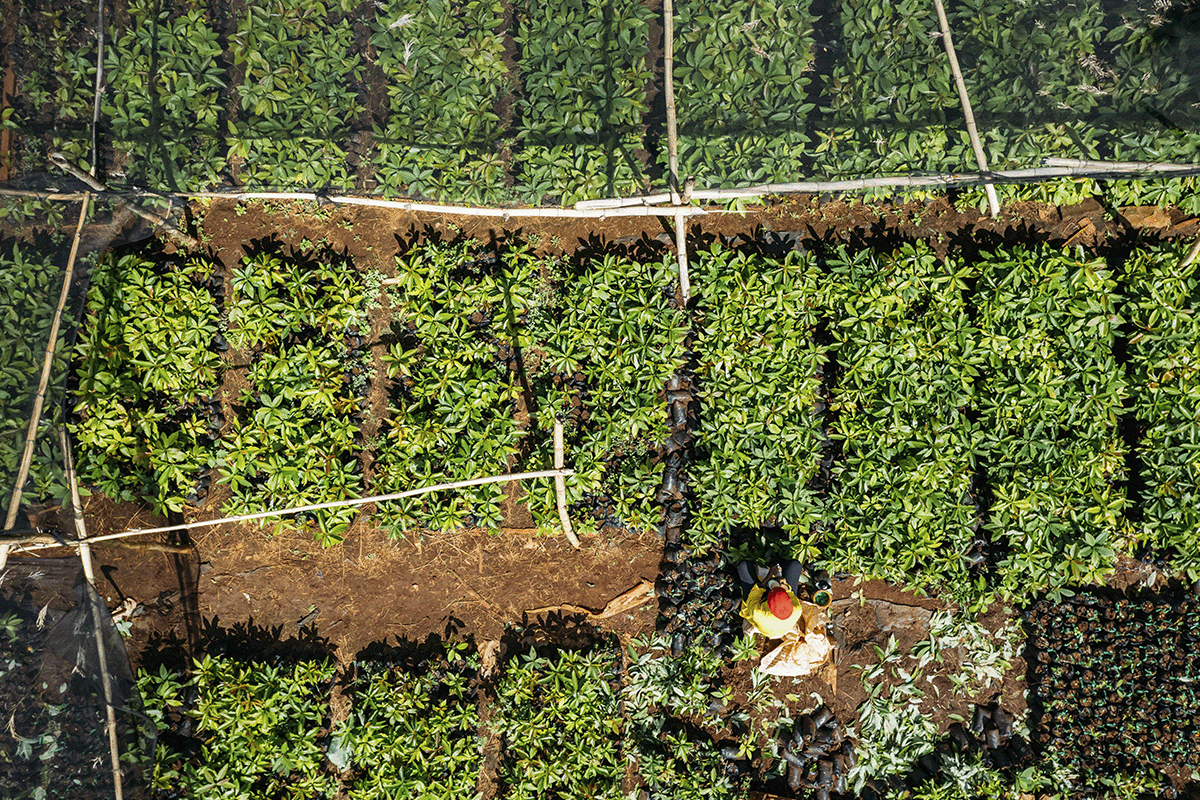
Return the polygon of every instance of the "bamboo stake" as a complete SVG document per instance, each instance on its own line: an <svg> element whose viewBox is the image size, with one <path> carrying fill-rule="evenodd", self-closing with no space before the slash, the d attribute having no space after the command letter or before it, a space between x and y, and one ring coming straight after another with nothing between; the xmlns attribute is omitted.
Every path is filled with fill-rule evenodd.
<svg viewBox="0 0 1200 800"><path fill-rule="evenodd" d="M980 172L988 172L987 160L979 138L965 82L959 66L947 17L941 0L934 1L942 33L943 42L950 64L964 114L967 130ZM990 182L984 185L992 217L998 216L1000 209L998 197L994 187Z"/></svg>
<svg viewBox="0 0 1200 800"><path fill-rule="evenodd" d="M117 202L156 227L160 226L171 236L191 248L200 249L201 245L198 240L178 230L170 221L163 217L145 210L139 205L116 196ZM52 163L67 172L97 193L109 193L108 187L93 176L83 172L72 164L61 153L55 152L49 156Z"/></svg>
<svg viewBox="0 0 1200 800"><path fill-rule="evenodd" d="M554 478L557 507L564 533L570 543L575 549L579 549L580 543L573 530L567 508L564 477L558 475ZM563 470L565 460L564 447L564 431L562 421L556 417L554 421L553 437L554 441L554 464L555 470Z"/></svg>
<svg viewBox="0 0 1200 800"><path fill-rule="evenodd" d="M663 0L664 28L664 81L666 116L666 128L668 144L669 176L669 192L672 205L677 206L681 204L678 170L677 122L673 84L673 0Z"/></svg>
<svg viewBox="0 0 1200 800"><path fill-rule="evenodd" d="M100 108L103 86L105 31L105 0L97 0L97 10L98 18L96 35L98 44L97 55L97 61L91 134L92 138L91 147L91 167L90 174L94 177L97 169L99 150L99 139L98 132L99 128Z"/></svg>
<svg viewBox="0 0 1200 800"><path fill-rule="evenodd" d="M97 608L90 595L85 594L84 601L88 603L93 620L96 649L105 702L107 729L115 800L123 800L123 785L111 681L104 644L101 635L101 619ZM59 440L63 455L64 470L70 489L71 510L77 537L80 541L79 554L85 577L91 588L96 590L96 584L90 546L87 541L87 533L72 455L65 427L59 427Z"/></svg>
<svg viewBox="0 0 1200 800"><path fill-rule="evenodd" d="M82 229L89 208L90 198L85 196L80 212L57 304L52 318L47 346L38 385L30 415L30 421L12 493L4 527L9 530L15 523L23 491L23 485L28 478L39 424L52 369L63 312L72 282ZM7 560L9 545L0 545L0 569Z"/></svg>
<svg viewBox="0 0 1200 800"><path fill-rule="evenodd" d="M389 494L327 502L234 516L152 528L131 529L121 532L93 537L88 540L89 545L137 535L196 529L228 523L234 523L326 509L356 506L417 496L427 493L509 481L575 475L574 469L554 469L477 478L441 484ZM44 549L39 546L30 546L22 549ZM76 547L77 543L68 541L67 545Z"/></svg>
<svg viewBox="0 0 1200 800"><path fill-rule="evenodd" d="M670 203L678 208L685 203L681 196L678 168L677 116L673 83L673 0L663 0L664 26L664 81L666 112L666 126L668 143ZM686 241L686 216L677 210L674 217L677 257L682 305L686 308L690 301L691 290Z"/></svg>

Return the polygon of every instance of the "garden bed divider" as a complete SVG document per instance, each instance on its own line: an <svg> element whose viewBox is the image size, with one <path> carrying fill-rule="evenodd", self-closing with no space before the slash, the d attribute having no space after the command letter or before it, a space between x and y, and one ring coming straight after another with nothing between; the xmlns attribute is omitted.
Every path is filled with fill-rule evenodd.
<svg viewBox="0 0 1200 800"><path fill-rule="evenodd" d="M977 128L965 82L958 62L948 21L942 0L934 0L942 34L942 38L964 114L967 131L979 170L984 173L988 172L987 160L978 136ZM998 217L1000 209L999 200L993 185L989 181L984 186L992 218Z"/></svg>
<svg viewBox="0 0 1200 800"><path fill-rule="evenodd" d="M575 474L574 469L554 469L484 477L440 484L389 494L327 502L234 516L158 527L133 529L89 538L85 544L92 544L145 534L190 530L222 524L258 520L291 514L336 508L342 508L417 496L427 493L523 479L568 477ZM23 550L35 550L50 547L77 547L86 542L68 541L64 543L36 544L17 542L6 544L3 548L18 547Z"/></svg>

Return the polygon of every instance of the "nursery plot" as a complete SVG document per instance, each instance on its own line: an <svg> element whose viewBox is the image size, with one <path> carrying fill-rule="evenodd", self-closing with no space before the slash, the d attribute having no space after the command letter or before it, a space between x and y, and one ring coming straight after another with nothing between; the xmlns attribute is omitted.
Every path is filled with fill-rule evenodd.
<svg viewBox="0 0 1200 800"><path fill-rule="evenodd" d="M676 4L674 77L680 138L680 174L694 177L699 185L712 187L795 180L804 173L802 158L809 140L805 133L805 115L814 108L807 98L811 67L813 23L805 4L762 0L742 0L732 3L682 2ZM667 168L667 148L659 147L659 165Z"/></svg>
<svg viewBox="0 0 1200 800"><path fill-rule="evenodd" d="M1035 741L1079 776L1080 789L1099 790L1115 770L1177 769L1192 776L1200 765L1200 696L1195 689L1200 663L1196 654L1200 636L1200 612L1195 594L1176 592L1158 595L1145 592L1113 597L1091 590L1063 603L1038 602L1028 613L1032 646L1031 687L1038 701Z"/></svg>
<svg viewBox="0 0 1200 800"><path fill-rule="evenodd" d="M182 511L186 503L198 503L197 486L215 464L216 440L224 423L213 404L224 366L214 344L223 340L220 333L221 285L213 263L202 256L151 257L132 252L106 257L94 272L83 330L75 349L75 391L71 432L78 442L81 479L115 499L147 501L155 512Z"/></svg>
<svg viewBox="0 0 1200 800"><path fill-rule="evenodd" d="M196 734L162 738L157 748L154 788L169 793L186 786L190 797L211 798L234 796L261 797L332 798L338 784L327 768L324 747L320 740L328 724L330 689L337 670L332 662L306 661L285 665L242 661L230 657L206 655L197 661L189 678L165 668L139 675L139 688L160 731L183 728Z"/></svg>
<svg viewBox="0 0 1200 800"><path fill-rule="evenodd" d="M342 769L350 767L356 776L348 792L350 800L373 800L396 797L417 799L453 797L466 798L477 797L476 788L483 763L483 741L474 685L480 658L465 642L445 642L444 652L409 670L405 665L360 661L353 687L353 709L349 718L340 724L330 747L330 758Z"/></svg>
<svg viewBox="0 0 1200 800"><path fill-rule="evenodd" d="M86 171L90 161L92 137L91 131L96 67L96 43L87 26L95 24L95 9L57 5L35 6L21 3L15 6L17 36L25 50L25 57L15 59L18 92L4 125L22 132L24 151L19 154L19 163L29 172L49 169L44 148L54 148Z"/></svg>
<svg viewBox="0 0 1200 800"><path fill-rule="evenodd" d="M517 373L508 370L508 359L516 355L516 315L523 311L537 271L532 259L518 255L503 261L478 261L470 244L448 245L426 244L397 257L396 285L388 290L392 322L389 347L384 359L392 384L389 421L385 424L378 449L372 489L377 493L396 492L427 485L512 471L524 431L518 428L516 402L521 386ZM448 530L471 524L498 530L505 496L500 483L412 498L379 509L379 519L397 535L409 527Z"/></svg>
<svg viewBox="0 0 1200 800"><path fill-rule="evenodd" d="M1106 262L1039 247L986 256L978 266L980 276L974 295L984 368L977 403L982 440L979 453L986 466L991 496L987 525L989 540L1002 551L1006 588L1022 597L1031 585L1054 586L1095 580L1110 569L1126 506L1126 449L1116 425L1129 389L1114 354L1114 339L1121 319L1117 314L1118 286Z"/></svg>
<svg viewBox="0 0 1200 800"><path fill-rule="evenodd" d="M649 48L648 33L652 10L640 1L563 0L557 3L520 2L515 5L516 27L513 36L521 51L521 91L516 109L520 122L515 133L520 143L513 157L515 178L527 199L536 203L546 196L568 205L586 197L638 194L648 186L636 151L642 149L647 90L653 76L645 61Z"/></svg>
<svg viewBox="0 0 1200 800"><path fill-rule="evenodd" d="M514 79L504 61L503 6L496 0L475 0L463 3L393 0L381 6L372 20L372 42L377 52L376 61L389 81L387 118L374 130L378 149L376 179L384 193L414 195L455 202L482 203L496 199L505 186L505 166L498 151L502 123L494 107L512 88Z"/></svg>
<svg viewBox="0 0 1200 800"><path fill-rule="evenodd" d="M249 0L229 45L233 63L242 67L244 78L235 90L239 112L237 119L230 122L229 159L243 183L259 187L302 186L354 186L346 159L349 124L362 111L354 87L363 75L362 57L355 51L350 20L342 14L352 7L348 0L335 0L331 8L322 0Z"/></svg>
<svg viewBox="0 0 1200 800"><path fill-rule="evenodd" d="M230 432L223 438L216 462L233 493L225 511L232 514L340 500L361 494L360 428L368 379L360 325L364 325L366 296L361 278L349 262L324 251L312 259L287 260L268 251L247 257L233 272L230 302L229 345L251 358L245 377L249 386L228 400L234 405ZM315 512L318 540L328 544L339 542L354 513L352 508Z"/></svg>
<svg viewBox="0 0 1200 800"><path fill-rule="evenodd" d="M688 722L711 714L714 707L724 707L732 700L731 687L721 685L721 661L704 647L689 647L681 656L668 658L666 643L639 638L631 644L624 688L622 694L627 715L624 733L628 756L633 762L651 800L699 797L730 798L744 795L746 781L727 774L725 761L731 761L708 735L696 731ZM724 747L736 750L737 746L726 743Z"/></svg>
<svg viewBox="0 0 1200 800"><path fill-rule="evenodd" d="M496 689L497 714L492 724L503 740L499 774L502 796L514 800L554 797L620 798L625 766L620 745L623 722L619 697L621 678L621 657L615 645L584 651L569 650L541 653L534 649L509 661Z"/></svg>
<svg viewBox="0 0 1200 800"><path fill-rule="evenodd" d="M661 447L669 433L662 392L668 380L685 362L686 315L664 300L675 293L677 272L670 257L642 263L622 256L589 257L574 265L558 262L534 307L527 314L530 342L532 384L540 421L540 432L527 463L542 470L553 465L550 415L562 415L567 433L567 457L577 473L567 484L568 501L586 524L589 513L595 525L625 525L636 530L658 530L662 512L656 496L661 477ZM530 486L528 504L536 522L543 525L555 519L553 489L548 482Z"/></svg>
<svg viewBox="0 0 1200 800"><path fill-rule="evenodd" d="M127 178L166 190L203 189L218 184L226 163L223 116L228 97L228 74L219 61L224 51L206 10L193 8L177 16L157 2L134 0L129 6L130 25L122 31L113 30L106 53L105 76L112 88L102 107L112 128L115 166Z"/></svg>
<svg viewBox="0 0 1200 800"><path fill-rule="evenodd" d="M398 284L390 291L394 338L386 359L393 382L392 416L380 448L375 489L398 492L416 485L512 471L517 467L548 470L553 464L552 421L561 415L567 435L567 459L577 473L568 484L568 500L584 520L595 510L597 520L644 530L658 526L653 458L667 431L659 394L667 378L683 362L683 315L662 306L662 293L671 279L671 268L661 261L645 264L609 257L596 262L585 259L577 270L559 262L541 262L523 250L478 255L470 245L430 245L410 251L398 260ZM381 511L396 532L413 523L436 530L469 524L499 528L502 488L494 484L416 500ZM526 502L537 526L558 524L553 486L530 483Z"/></svg>
<svg viewBox="0 0 1200 800"><path fill-rule="evenodd" d="M975 459L979 436L970 413L982 360L963 294L974 270L953 260L942 264L925 248L907 246L888 256L840 254L829 259L825 295L838 370L832 408L831 437L841 444L842 455L834 468L828 518L834 522L824 538L825 557L837 564L838 571L865 572L919 587L932 580L952 596L969 591L972 581L963 568L979 513L974 500Z"/></svg>
<svg viewBox="0 0 1200 800"><path fill-rule="evenodd" d="M1136 253L1126 262L1122 281L1127 297L1126 307L1132 331L1128 352L1133 406L1140 436L1136 452L1145 486L1139 509L1131 509L1131 515L1141 514L1134 524L1139 541L1155 549L1172 551L1172 563L1194 575L1200 572L1200 553L1195 533L1200 523L1200 513L1195 492L1200 478L1197 467L1200 444L1200 397L1196 372L1200 361L1200 327L1194 315L1200 300L1200 277L1196 263L1181 271L1177 267L1182 253L1170 247L1151 252Z"/></svg>
<svg viewBox="0 0 1200 800"><path fill-rule="evenodd" d="M685 533L690 545L699 549L718 547L726 540L729 528L773 525L785 529L796 543L807 540L811 523L822 517L823 505L814 484L821 466L823 437L820 394L822 369L828 357L827 348L816 340L822 316L816 301L822 277L813 256L790 253L779 261L716 249L701 252L695 280L705 287L705 301L694 349L697 365L697 399L702 407L697 458L690 471L691 486L703 509Z"/></svg>

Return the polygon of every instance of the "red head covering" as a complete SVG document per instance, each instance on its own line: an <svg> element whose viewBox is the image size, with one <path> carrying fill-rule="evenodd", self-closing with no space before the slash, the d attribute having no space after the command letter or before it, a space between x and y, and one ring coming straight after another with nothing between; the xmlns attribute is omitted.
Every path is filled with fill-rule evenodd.
<svg viewBox="0 0 1200 800"><path fill-rule="evenodd" d="M793 605L791 600L786 591L781 588L775 588L770 591L767 596L768 607L772 614L777 618L783 620L791 616L793 612Z"/></svg>

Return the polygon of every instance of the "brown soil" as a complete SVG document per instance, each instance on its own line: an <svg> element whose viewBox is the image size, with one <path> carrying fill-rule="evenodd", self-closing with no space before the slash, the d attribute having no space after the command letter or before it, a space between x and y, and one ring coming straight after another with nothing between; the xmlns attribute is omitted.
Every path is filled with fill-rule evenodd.
<svg viewBox="0 0 1200 800"><path fill-rule="evenodd" d="M800 196L783 199L739 213L716 210L688 221L691 246L702 246L717 239L767 242L784 234L805 247L844 244L853 247L895 245L905 241L927 241L942 255L963 248L971 250L1019 244L1045 243L1100 251L1127 243L1185 239L1200 233L1200 218L1188 216L1178 209L1124 208L1111 212L1093 199L1066 208L1034 203L1014 203L993 220L972 207L960 210L944 197L930 201L891 205ZM271 237L296 248L305 239L352 255L361 269L392 274L392 257L416 237L436 236L444 239L473 238L485 244L534 241L542 254L566 254L581 249L621 249L646 257L663 253L673 240L673 227L657 217L613 217L602 219L526 218L505 222L499 217L448 217L431 213L352 206L324 206L317 210L313 203L245 202L229 199L193 206L189 213L199 225L198 235L230 266L240 256L244 243Z"/></svg>

